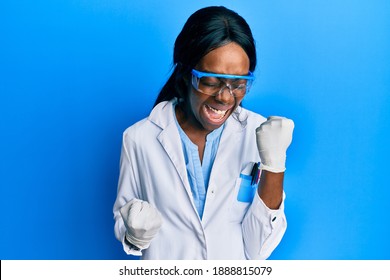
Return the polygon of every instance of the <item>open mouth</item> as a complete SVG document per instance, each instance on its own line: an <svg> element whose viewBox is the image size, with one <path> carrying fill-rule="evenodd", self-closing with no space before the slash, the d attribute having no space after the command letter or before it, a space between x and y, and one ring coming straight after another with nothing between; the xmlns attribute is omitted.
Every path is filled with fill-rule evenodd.
<svg viewBox="0 0 390 280"><path fill-rule="evenodd" d="M220 110L212 107L208 105L205 105L205 110L206 115L211 122L218 122L222 121L227 114L227 112L231 109L224 110Z"/></svg>

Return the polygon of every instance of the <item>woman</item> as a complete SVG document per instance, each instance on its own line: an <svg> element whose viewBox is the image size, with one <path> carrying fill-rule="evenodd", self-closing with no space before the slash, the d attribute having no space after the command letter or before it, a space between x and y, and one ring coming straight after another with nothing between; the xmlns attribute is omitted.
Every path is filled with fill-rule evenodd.
<svg viewBox="0 0 390 280"><path fill-rule="evenodd" d="M293 122L289 119L278 117L265 118L240 106L241 102L251 86L256 65L256 50L251 31L245 20L235 12L223 7L208 7L199 10L190 16L176 40L174 50L174 71L161 91L149 116L124 131L118 194L114 205L115 233L127 254L140 255L144 259L266 259L280 242L286 229L286 221L284 210L283 178L285 169L286 150L292 140Z"/></svg>

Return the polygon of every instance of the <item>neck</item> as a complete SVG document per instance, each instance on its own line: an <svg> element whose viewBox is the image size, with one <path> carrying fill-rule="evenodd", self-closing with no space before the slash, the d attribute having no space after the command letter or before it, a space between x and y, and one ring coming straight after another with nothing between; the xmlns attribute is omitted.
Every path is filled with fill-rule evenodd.
<svg viewBox="0 0 390 280"><path fill-rule="evenodd" d="M190 110L186 109L186 106L182 103L180 103L176 105L175 111L176 117L180 126L190 139L193 140L196 138L206 139L207 134L211 132L204 129L192 114Z"/></svg>

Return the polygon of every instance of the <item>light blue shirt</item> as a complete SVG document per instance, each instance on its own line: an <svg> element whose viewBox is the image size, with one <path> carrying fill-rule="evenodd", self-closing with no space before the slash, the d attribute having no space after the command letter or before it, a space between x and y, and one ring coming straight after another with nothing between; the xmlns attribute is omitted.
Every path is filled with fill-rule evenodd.
<svg viewBox="0 0 390 280"><path fill-rule="evenodd" d="M193 197L194 203L198 212L200 219L202 219L206 196L207 189L212 168L218 148L224 125L213 131L207 135L206 140L202 164L200 161L198 149L197 145L194 144L185 133L179 124L174 113L176 122L181 139L183 152L186 165L187 173Z"/></svg>

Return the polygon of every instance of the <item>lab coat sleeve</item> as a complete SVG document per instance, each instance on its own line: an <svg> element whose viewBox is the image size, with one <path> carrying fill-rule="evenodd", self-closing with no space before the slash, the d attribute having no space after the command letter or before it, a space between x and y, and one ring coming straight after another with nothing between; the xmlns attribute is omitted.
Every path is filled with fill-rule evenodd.
<svg viewBox="0 0 390 280"><path fill-rule="evenodd" d="M135 145L130 139L129 141L126 131L123 135L122 147L120 161L120 171L118 183L117 196L114 205L113 210L115 223L114 230L116 238L122 243L124 251L128 254L137 255L142 255L139 251L132 250L124 241L126 229L123 219L120 213L120 208L133 198L140 198L140 192L137 187L139 185L136 174L138 174L136 165L131 162L136 158L135 149Z"/></svg>
<svg viewBox="0 0 390 280"><path fill-rule="evenodd" d="M249 259L267 259L280 242L287 228L287 223L284 211L284 203L285 195L283 192L283 200L278 210L273 210L268 208L256 193L253 201L242 223L242 228L246 257Z"/></svg>

